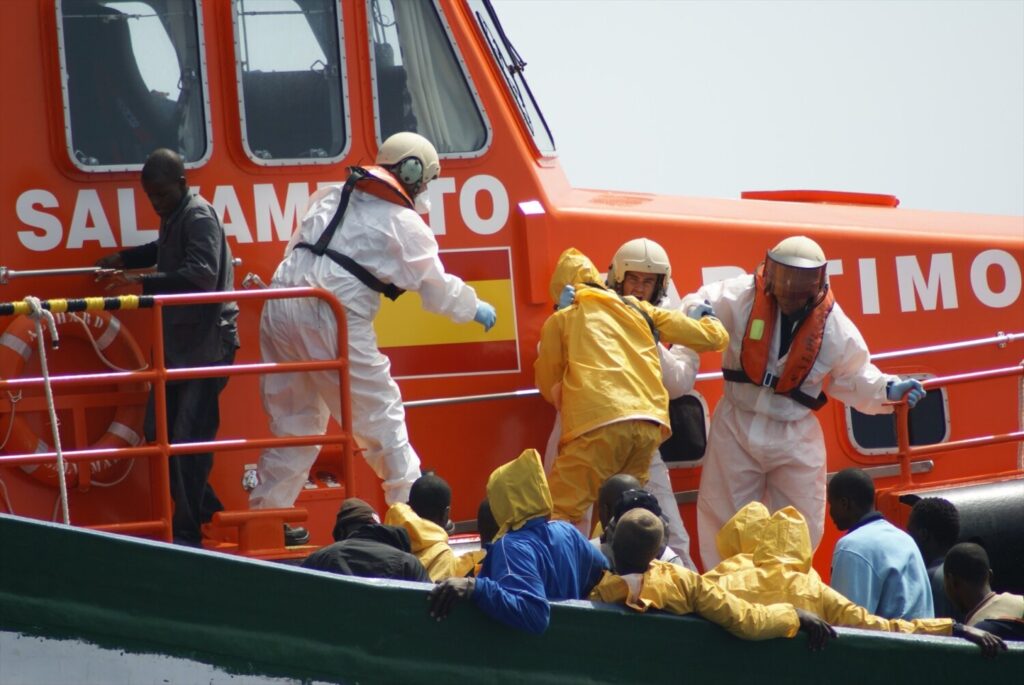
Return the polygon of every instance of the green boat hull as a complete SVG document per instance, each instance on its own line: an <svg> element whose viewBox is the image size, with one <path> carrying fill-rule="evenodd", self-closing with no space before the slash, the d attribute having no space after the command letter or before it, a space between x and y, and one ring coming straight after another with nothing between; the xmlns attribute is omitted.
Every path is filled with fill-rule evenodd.
<svg viewBox="0 0 1024 685"><path fill-rule="evenodd" d="M549 630L542 636L525 635L496 623L468 604L457 607L450 619L439 624L428 617L425 585L344 578L276 564L0 515L0 630L50 638L70 638L130 652L159 654L206 663L236 674L334 682L387 683L485 682L564 683L761 682L856 683L883 678L893 682L977 682L995 678L1010 681L1024 671L1024 646L1015 646L995 660L984 660L975 646L955 639L887 635L847 629L822 652L810 653L803 638L747 643L698 618L636 614L583 602L555 603ZM3 670L16 675L17 664L7 660Z"/></svg>

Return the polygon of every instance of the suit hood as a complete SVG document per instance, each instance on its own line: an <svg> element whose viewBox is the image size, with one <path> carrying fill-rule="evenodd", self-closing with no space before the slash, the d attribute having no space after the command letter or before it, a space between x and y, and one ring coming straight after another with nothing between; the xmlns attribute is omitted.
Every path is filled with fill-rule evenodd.
<svg viewBox="0 0 1024 685"><path fill-rule="evenodd" d="M603 280L598 270L588 257L574 248L567 248L560 257L550 282L549 291L553 301L558 302L562 291L566 285L572 285L578 288L583 284L598 285L603 287Z"/></svg>
<svg viewBox="0 0 1024 685"><path fill-rule="evenodd" d="M522 527L527 521L537 518L550 516L552 512L552 501L539 453L534 449L527 449L518 458L499 467L491 474L487 484L487 496L494 516L499 528L495 541L508 532Z"/></svg>

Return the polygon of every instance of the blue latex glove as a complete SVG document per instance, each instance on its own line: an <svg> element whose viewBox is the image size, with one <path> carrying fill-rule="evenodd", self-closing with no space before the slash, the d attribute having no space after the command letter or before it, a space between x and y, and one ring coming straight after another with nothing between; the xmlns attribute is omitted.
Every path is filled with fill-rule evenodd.
<svg viewBox="0 0 1024 685"><path fill-rule="evenodd" d="M907 379L892 383L887 387L887 398L891 401L898 401L906 396L909 407L913 408L922 398L926 396L926 392L921 383L915 379Z"/></svg>
<svg viewBox="0 0 1024 685"><path fill-rule="evenodd" d="M479 300L474 318L474 321L482 325L487 332L495 325L497 316L495 308L491 304Z"/></svg>
<svg viewBox="0 0 1024 685"><path fill-rule="evenodd" d="M706 316L716 317L715 313L709 301L705 300L703 303L693 306L687 313L690 318L698 320Z"/></svg>
<svg viewBox="0 0 1024 685"><path fill-rule="evenodd" d="M573 304L575 297L575 290L573 285L567 284L563 289L560 295L556 310L561 310Z"/></svg>

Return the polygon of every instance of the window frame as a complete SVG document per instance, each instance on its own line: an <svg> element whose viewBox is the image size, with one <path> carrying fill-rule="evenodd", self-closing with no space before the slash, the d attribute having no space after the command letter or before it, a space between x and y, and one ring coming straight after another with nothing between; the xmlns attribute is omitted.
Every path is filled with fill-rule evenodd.
<svg viewBox="0 0 1024 685"><path fill-rule="evenodd" d="M843 412L846 436L851 446L858 454L866 456L898 455L898 444L891 447L864 447L857 441L854 431L852 408L844 404ZM951 418L947 388L943 387L929 392L938 392L942 402L944 417L945 428L941 439L929 445L949 442L951 433ZM904 378L914 378L918 380L924 380L935 377L934 374L906 374Z"/></svg>
<svg viewBox="0 0 1024 685"><path fill-rule="evenodd" d="M464 78L485 130L485 139L483 145L477 150L466 152L438 152L439 159L473 159L481 157L489 151L493 141L493 130L482 100L468 69L446 16L437 0L429 0L440 22ZM374 0L364 0L367 20L367 42L365 46L369 53L371 96L372 101L375 137L378 147L383 144L376 75L377 68L373 46L373 14L371 4Z"/></svg>
<svg viewBox="0 0 1024 685"><path fill-rule="evenodd" d="M250 145L247 132L247 121L244 100L244 90L242 80L240 37L237 4L234 0L230 0L231 4L236 87L236 95L239 114L239 132L243 151L249 161L262 167L303 166L315 166L334 165L346 158L351 150L353 138L348 74L346 56L342 4L335 2L330 3L336 15L336 28L339 74L341 81L341 103L343 114L345 140L342 148L338 155L332 157L314 158L282 158L264 159L255 155Z"/></svg>
<svg viewBox="0 0 1024 685"><path fill-rule="evenodd" d="M68 71L66 63L66 50L63 29L63 0L55 0L58 60L60 70L64 132L64 147L71 164L78 170L88 173L136 172L143 168L145 163L108 165L86 165L81 163L75 154L71 125L70 96L68 88ZM207 72L206 47L202 0L190 0L193 4L196 20L199 77L203 109L203 120L205 139L205 151L196 161L185 161L185 169L194 169L204 166L212 156L214 148L214 141Z"/></svg>

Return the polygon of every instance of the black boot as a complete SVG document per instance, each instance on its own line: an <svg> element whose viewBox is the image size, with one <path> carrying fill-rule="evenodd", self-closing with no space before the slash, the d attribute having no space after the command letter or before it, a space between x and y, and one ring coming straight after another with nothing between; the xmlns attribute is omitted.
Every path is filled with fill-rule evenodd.
<svg viewBox="0 0 1024 685"><path fill-rule="evenodd" d="M303 545L309 542L310 536L307 529L299 526L293 527L284 523L284 530L285 546L292 546Z"/></svg>

